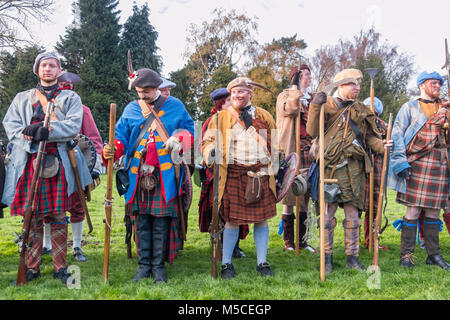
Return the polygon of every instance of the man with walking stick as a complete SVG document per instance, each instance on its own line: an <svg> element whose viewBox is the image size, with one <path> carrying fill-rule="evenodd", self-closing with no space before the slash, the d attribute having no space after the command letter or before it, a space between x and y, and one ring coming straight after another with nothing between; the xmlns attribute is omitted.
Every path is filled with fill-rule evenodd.
<svg viewBox="0 0 450 320"><path fill-rule="evenodd" d="M112 159L116 160L125 154L125 174L122 181L117 180L120 189L119 193L123 194L127 205L132 205L132 209L136 217L136 230L138 253L138 267L133 281L137 282L151 276L155 283L167 282L165 260L172 264L185 238L186 225L183 219L187 219L178 199L181 194L181 182L183 178L190 179L190 174L186 166L179 166L180 155L184 151L189 150L193 143L194 124L181 101L171 96L162 96L158 88L162 82L160 77L155 71L145 68L135 71L130 68L130 82L134 86L140 99L130 102L126 107L115 128L115 149L108 144L104 147L102 156L106 160Z"/></svg>
<svg viewBox="0 0 450 320"><path fill-rule="evenodd" d="M61 71L59 58L53 53L46 52L38 55L35 60L33 71L40 78L37 87L17 94L6 113L3 123L8 138L13 145L11 153L11 160L8 165L2 202L10 206L12 216L23 215L26 223L30 222L30 226L24 223L24 243L21 250L21 256L26 253L26 265L21 264L18 269L26 272L26 277L18 278L17 284L23 284L39 277L42 252L43 222L46 216L51 220L51 239L53 247L53 277L66 283L70 276L66 259L67 247L67 233L66 212L70 207L70 195L76 191L74 173L69 160L66 142L72 139L80 130L83 111L81 100L75 92L61 89L56 81ZM86 162L79 151L77 154L78 171L84 188L92 182ZM36 153L42 142L46 142L42 158L38 159ZM49 127L44 126L44 117L46 113L50 116ZM52 112L47 112L51 106L56 106ZM40 167L35 167L34 163L42 162ZM30 199L26 199L29 194L36 195ZM34 180L34 172L38 172Z"/></svg>
<svg viewBox="0 0 450 320"><path fill-rule="evenodd" d="M336 223L335 214L338 206L343 206L345 217L343 222L347 260L347 268L363 271L365 270L358 258L359 254L360 220L358 210L363 210L365 177L370 171L372 165L368 154L372 151L380 154L384 154L384 145L376 129L374 114L357 99L359 94L362 75L361 71L356 69L345 69L335 76L332 86L339 88L333 96L329 96L324 92L319 92L311 102L307 125L307 131L313 138L319 136L319 115L322 108L324 108L324 124L325 130L324 141L320 141L325 151L324 156L324 171L326 179L337 179L337 184L331 184L325 193L325 200L328 204L327 213L323 215L324 235L323 248L325 256L325 274L331 273L333 269L334 230Z"/></svg>
<svg viewBox="0 0 450 320"><path fill-rule="evenodd" d="M397 192L397 201L407 207L405 217L393 223L401 232L400 265L410 268L415 266L413 255L418 227L418 220L421 210L425 212L423 230L427 255L426 264L436 265L448 271L450 267L441 254L439 245L440 213L442 209L446 210L449 191L448 181L449 177L449 157L448 143L445 136L445 127L448 122L448 108L440 106L440 91L444 81L439 73L423 71L417 78L417 84L421 96L404 104L398 112L392 131L392 138L395 143L389 166L388 186Z"/></svg>

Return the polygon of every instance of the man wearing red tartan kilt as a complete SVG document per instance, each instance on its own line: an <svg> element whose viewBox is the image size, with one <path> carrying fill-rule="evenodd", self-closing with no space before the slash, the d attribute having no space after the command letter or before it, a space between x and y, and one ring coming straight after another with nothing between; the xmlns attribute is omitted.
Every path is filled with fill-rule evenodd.
<svg viewBox="0 0 450 320"><path fill-rule="evenodd" d="M210 232L210 227L212 219L213 195L214 170L212 167L208 168L203 160L202 166L204 167L206 179L201 183L201 192L199 202L199 226L200 232ZM230 93L224 88L220 88L213 91L210 95L211 98L214 103L214 107L211 111L211 116L203 123L201 134L202 139L214 114L231 106ZM239 226L239 237L236 243L232 256L238 258L245 257L245 255L239 246L239 239L245 239L249 232L249 229L247 224ZM220 240L224 240L221 236Z"/></svg>
<svg viewBox="0 0 450 320"><path fill-rule="evenodd" d="M407 206L406 213L403 220L399 220L399 228L401 232L400 265L410 268L414 267L414 260L412 255L415 248L419 214L424 210L424 220L423 229L426 249L428 255L426 263L432 265L437 265L448 271L450 267L441 254L439 245L440 211L447 210L449 173L448 158L448 144L446 140L444 126L448 121L448 108L440 108L440 90L444 80L437 72L428 73L423 71L418 77L417 82L420 92L420 97L403 105L396 118L393 128L392 137L394 141L394 150L391 157L388 186L397 191L397 201Z"/></svg>
<svg viewBox="0 0 450 320"><path fill-rule="evenodd" d="M272 135L275 128L275 123L270 113L262 109L251 105L251 100L254 86L266 88L244 77L239 77L229 83L227 89L231 94L231 107L217 113L212 117L202 141L202 152L203 158L208 166L212 166L217 161L219 173L219 213L226 223L223 233L223 243L221 277L226 280L235 277L235 271L231 261L232 254L239 235L239 225L254 224L254 237L257 256L257 272L262 276L274 276L270 266L266 259L269 236L269 228L267 220L276 215L276 190L274 172L278 170L277 166L278 152L272 152L278 149L277 139ZM216 141L216 133L220 139ZM218 123L216 127L216 116Z"/></svg>
<svg viewBox="0 0 450 320"><path fill-rule="evenodd" d="M47 140L44 162L48 161L51 166L45 166L50 170L38 179L37 191L33 204L33 216L28 240L31 244L26 254L27 278L30 281L39 277L42 252L43 230L43 219L48 219L51 224L51 240L53 248L53 255L54 277L66 283L70 276L66 259L67 247L67 226L65 213L70 207L70 195L76 190L73 171L70 165L66 143L77 134L80 129L83 110L80 98L73 92L61 89L57 82L57 78L61 71L59 59L54 53L42 53L36 57L33 71L40 79L36 89L19 93L13 101L5 116L3 123L9 139L13 145L10 162L7 167L7 175L5 181L5 187L7 192L3 194L2 202L11 206L11 214L15 216L24 215L25 209L28 205L27 198L31 185L33 173L36 169L33 164L40 141ZM80 177L83 187L92 182L85 160L79 155L77 160ZM52 101L57 107L51 115L50 128L42 127L48 101Z"/></svg>
<svg viewBox="0 0 450 320"><path fill-rule="evenodd" d="M124 192L125 203L127 212L132 212L132 216L135 223L135 231L138 255L138 267L133 281L137 282L151 276L155 283L167 282L165 262L172 264L178 252L182 247L180 215L176 197L178 192L181 197L181 191L176 184L174 168L174 157L179 157L183 150L189 150L193 143L194 124L181 101L171 96L162 96L158 88L163 81L154 70L144 68L130 74L130 84L134 85L140 99L129 103L118 121L115 130L115 145L113 149L108 143L103 149L102 156L106 165L108 159L118 160L121 156L125 155L125 165L128 169L129 187ZM152 109L158 116L164 128L156 126L156 120L153 116ZM180 180L184 174L190 179L190 173L180 167ZM163 141L164 129L170 137L167 141ZM150 124L146 129L145 123Z"/></svg>
<svg viewBox="0 0 450 320"><path fill-rule="evenodd" d="M374 175L373 198L373 227L375 222L378 206L379 194L380 192L381 176L383 164L383 156L378 154L374 154L374 160L373 169ZM370 217L369 213L370 203L370 183L369 179L366 179L365 192L364 210L365 214L364 223L364 247L368 248L369 244L369 235L370 231L369 228L370 224L369 223ZM379 117L383 111L383 105L381 101L376 97L374 97L374 109L376 117L375 119L375 123L379 132L380 132L382 138L385 139L387 132L387 124ZM371 102L369 97L362 102L367 106L370 107ZM384 250L387 249L383 246L380 247Z"/></svg>

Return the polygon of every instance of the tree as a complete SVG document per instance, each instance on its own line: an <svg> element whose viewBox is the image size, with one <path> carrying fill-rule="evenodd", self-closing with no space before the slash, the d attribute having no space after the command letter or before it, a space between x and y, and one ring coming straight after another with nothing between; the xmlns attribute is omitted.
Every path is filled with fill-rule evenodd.
<svg viewBox="0 0 450 320"><path fill-rule="evenodd" d="M56 49L64 58L62 64L68 71L79 73L83 81L76 89L84 104L90 107L98 128L104 139L108 135L109 118L104 115L109 114L109 107L111 103L117 103L119 115L128 101L127 85L126 56L120 46L120 39L119 35L121 28L119 21L119 13L116 9L118 0L78 0L73 7L75 18L71 26L66 29L66 33L56 45Z"/></svg>
<svg viewBox="0 0 450 320"><path fill-rule="evenodd" d="M48 21L48 17L51 13L54 4L54 0L0 0L0 48L16 48L23 44L31 45L31 41L25 39L19 32L24 32L32 38L32 34L30 28L30 20L44 21Z"/></svg>
<svg viewBox="0 0 450 320"><path fill-rule="evenodd" d="M298 64L302 60L301 53L307 46L304 40L298 39L296 34L291 37L282 37L279 39L273 39L271 42L264 45L257 49L254 56L251 60L252 62L251 67L258 66L268 67L273 73L273 75L277 81L282 81L287 79L291 69Z"/></svg>
<svg viewBox="0 0 450 320"><path fill-rule="evenodd" d="M258 88L254 89L254 95L252 99L252 105L254 105L263 108L271 113L274 118L276 117L276 102L278 94L282 91L282 85L280 82L276 81L274 73L272 69L266 66L261 67L255 67L250 70L247 75L250 79L270 89L272 93L262 89Z"/></svg>
<svg viewBox="0 0 450 320"><path fill-rule="evenodd" d="M122 36L121 44L125 50L130 50L133 64L133 66L136 70L142 68L149 68L158 72L158 74L161 70L162 64L162 57L156 54L159 49L156 43L158 37L158 33L150 23L149 16L150 9L147 4L143 5L141 9L134 2L133 7L133 13L127 20L124 25L124 30Z"/></svg>
<svg viewBox="0 0 450 320"><path fill-rule="evenodd" d="M0 119L3 119L5 114L16 94L22 91L35 87L38 81L37 77L33 72L33 67L36 56L44 51L44 48L35 45L21 49L22 48L17 48L14 52L10 53L5 51L0 54ZM3 127L1 125L0 135L0 139L6 140L6 138Z"/></svg>

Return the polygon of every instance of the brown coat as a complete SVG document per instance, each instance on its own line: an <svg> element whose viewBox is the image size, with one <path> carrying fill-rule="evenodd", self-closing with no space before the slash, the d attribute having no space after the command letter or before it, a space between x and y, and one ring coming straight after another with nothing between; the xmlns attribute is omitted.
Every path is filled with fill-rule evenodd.
<svg viewBox="0 0 450 320"><path fill-rule="evenodd" d="M220 135L219 136L219 142L221 146L222 153L221 163L219 165L219 208L222 204L222 199L227 179L227 174L228 164L230 160L230 156L229 152L232 138L231 134L231 130L237 121L235 117L227 110L223 110L211 117L211 120L202 141L202 152L203 158L207 163L208 156L213 148L215 150L215 141L216 117L219 117L218 122ZM255 117L267 123L269 127L269 130L276 129L275 122L269 112L256 106ZM276 199L276 184L274 175L269 175L269 186ZM273 149L278 150L278 140L274 134L271 139L272 148L268 148L269 153ZM271 157L278 156L278 155L271 155Z"/></svg>
<svg viewBox="0 0 450 320"><path fill-rule="evenodd" d="M299 100L302 96L301 90L291 89L287 89L279 94L276 104L276 125L279 132L279 140L280 150L284 152L287 155L293 152L296 152L296 118L300 109Z"/></svg>
<svg viewBox="0 0 450 320"><path fill-rule="evenodd" d="M366 145L376 153L380 154L384 154L384 147L375 123L375 115L371 113L369 109L361 103L357 102L350 107L350 113L352 120L356 123L364 138ZM328 96L327 101L322 107L324 108L325 124L325 130L326 132L324 142L325 150L328 146L332 138L337 134L343 123L343 121L335 121L336 117L340 111L332 96ZM310 104L309 114L307 124L307 133L314 138L319 136L319 130L320 106L316 104Z"/></svg>

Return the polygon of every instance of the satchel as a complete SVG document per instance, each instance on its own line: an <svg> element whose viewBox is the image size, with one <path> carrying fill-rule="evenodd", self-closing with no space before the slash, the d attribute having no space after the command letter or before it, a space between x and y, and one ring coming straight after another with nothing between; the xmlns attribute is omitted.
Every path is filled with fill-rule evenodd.
<svg viewBox="0 0 450 320"><path fill-rule="evenodd" d="M59 171L60 164L59 160L57 156L53 154L45 154L41 162L41 168L40 177L46 179L51 178L57 175ZM36 165L37 161L36 157L33 162L34 170L37 170Z"/></svg>
<svg viewBox="0 0 450 320"><path fill-rule="evenodd" d="M245 197L245 204L248 205L255 203L261 200L262 196L262 192L261 177L265 175L265 173L261 171L257 172L257 173L250 171L246 174L248 175L244 199Z"/></svg>

